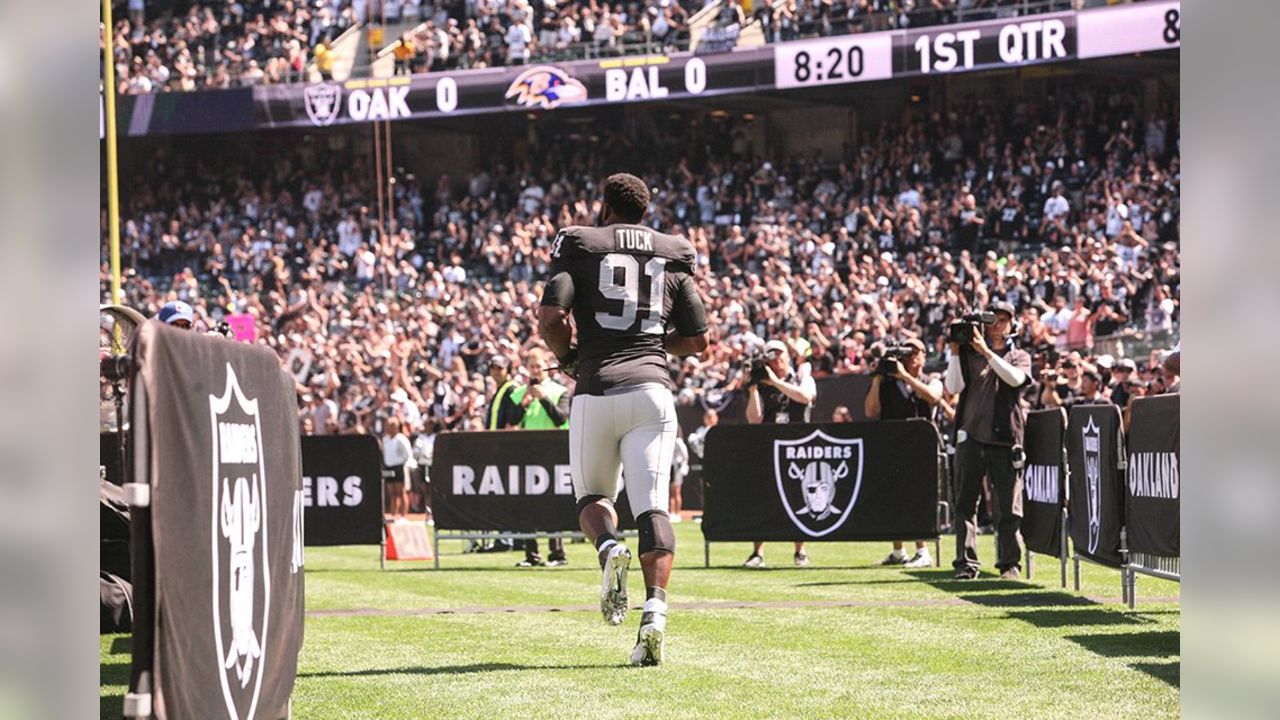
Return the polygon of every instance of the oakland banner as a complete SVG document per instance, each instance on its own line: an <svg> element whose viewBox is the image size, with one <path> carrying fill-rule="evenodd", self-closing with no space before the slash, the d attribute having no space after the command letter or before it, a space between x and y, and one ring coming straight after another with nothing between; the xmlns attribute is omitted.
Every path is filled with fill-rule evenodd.
<svg viewBox="0 0 1280 720"><path fill-rule="evenodd" d="M907 540L937 537L938 466L939 435L932 423L921 420L827 424L719 425L707 434L705 466L706 492L702 531L711 541L768 540Z"/></svg>
<svg viewBox="0 0 1280 720"><path fill-rule="evenodd" d="M152 665L138 668L139 654L135 648L135 670L152 670L155 718L227 717L237 719L286 717L303 635L303 575L301 467L294 387L271 350L167 327L150 320L139 329L132 352L138 369L133 382L133 441L131 445L134 481L150 487L149 523L134 521L134 545L147 544L155 563L148 574L137 579L136 593L148 593L155 610L135 620L152 625L134 637L144 659L153 652Z"/></svg>
<svg viewBox="0 0 1280 720"><path fill-rule="evenodd" d="M563 532L580 530L569 464L568 432L563 430L501 430L474 432L442 433L436 439L430 473L433 502L432 510L437 529L502 531L509 532ZM621 525L634 526L630 511L623 492L616 503Z"/></svg>
<svg viewBox="0 0 1280 720"><path fill-rule="evenodd" d="M1076 406L1070 409L1066 443L1070 478L1069 529L1075 552L1099 562L1117 567L1121 566L1120 533L1123 523L1124 493L1119 467L1123 454L1119 408L1108 404Z"/></svg>
<svg viewBox="0 0 1280 720"><path fill-rule="evenodd" d="M1065 501L1066 460L1064 450L1066 415L1064 409L1057 408L1028 413L1024 441L1026 456L1024 475L1024 499L1021 531L1027 548L1032 551L1057 556L1061 554L1062 509Z"/></svg>
<svg viewBox="0 0 1280 720"><path fill-rule="evenodd" d="M380 545L382 531L381 452L377 439L366 435L328 435L302 437L302 501L305 516L304 529L305 546L337 545Z"/></svg>
<svg viewBox="0 0 1280 720"><path fill-rule="evenodd" d="M1133 551L1166 557L1179 557L1180 551L1180 396L1176 394L1136 399L1132 405L1126 485L1126 522L1128 547Z"/></svg>

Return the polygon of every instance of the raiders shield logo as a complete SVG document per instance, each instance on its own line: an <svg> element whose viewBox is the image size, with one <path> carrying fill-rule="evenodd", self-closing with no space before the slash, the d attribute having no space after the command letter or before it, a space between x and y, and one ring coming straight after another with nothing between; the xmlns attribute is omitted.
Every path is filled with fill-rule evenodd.
<svg viewBox="0 0 1280 720"><path fill-rule="evenodd" d="M327 82L306 87L303 94L306 112L314 125L322 127L332 124L335 120L339 111L342 92L342 85Z"/></svg>
<svg viewBox="0 0 1280 720"><path fill-rule="evenodd" d="M822 537L835 531L846 522L856 502L861 485L863 462L863 439L843 439L831 437L819 429L805 437L795 440L774 440L775 475L782 504L790 518L800 530L812 537Z"/></svg>
<svg viewBox="0 0 1280 720"><path fill-rule="evenodd" d="M1082 430L1083 452L1087 494L1086 500L1088 535L1088 552L1092 554L1096 553L1100 535L1100 459L1100 429L1095 423L1093 417L1089 415L1088 422Z"/></svg>
<svg viewBox="0 0 1280 720"><path fill-rule="evenodd" d="M228 362L226 386L222 397L209 395L212 436L212 522L211 545L213 575L211 585L217 667L229 718L236 720L253 719L261 689L270 592L270 578L268 564L266 494L258 400L245 398L232 367Z"/></svg>

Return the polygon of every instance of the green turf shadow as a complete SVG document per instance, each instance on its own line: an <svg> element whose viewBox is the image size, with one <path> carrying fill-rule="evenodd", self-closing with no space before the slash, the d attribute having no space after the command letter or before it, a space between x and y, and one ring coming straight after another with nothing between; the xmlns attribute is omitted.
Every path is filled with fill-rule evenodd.
<svg viewBox="0 0 1280 720"><path fill-rule="evenodd" d="M972 580L959 580L954 578L954 570L948 569L938 569L934 570L915 570L904 573L945 592L988 592L1019 589L1024 590L1040 589L1039 585L1032 584L1017 580L1002 580L993 574L984 574Z"/></svg>
<svg viewBox="0 0 1280 720"><path fill-rule="evenodd" d="M123 699L122 695L104 695L100 697L100 720L120 720L123 716Z"/></svg>
<svg viewBox="0 0 1280 720"><path fill-rule="evenodd" d="M1100 608L1082 608L1078 609L1042 609L1010 612L1007 617L1027 622L1040 628L1051 628L1098 625L1142 625L1144 621L1122 612Z"/></svg>
<svg viewBox="0 0 1280 720"><path fill-rule="evenodd" d="M127 686L130 679L131 669L131 665L128 661L117 663L100 663L100 686Z"/></svg>
<svg viewBox="0 0 1280 720"><path fill-rule="evenodd" d="M961 600L988 607L1060 607L1099 606L1097 602L1081 596L1063 592L1045 591L1039 591L996 594L967 594L959 596ZM1028 587L1018 583L1017 587Z"/></svg>
<svg viewBox="0 0 1280 720"><path fill-rule="evenodd" d="M835 586L857 586L876 585L899 584L919 584L919 581L914 579L879 579L875 580L839 581L814 582L804 583L797 583L792 587L812 587Z"/></svg>
<svg viewBox="0 0 1280 720"><path fill-rule="evenodd" d="M1106 657L1171 657L1180 655L1180 631L1158 631L1156 632L1115 633L1066 636L1066 639L1076 643L1096 654Z"/></svg>
<svg viewBox="0 0 1280 720"><path fill-rule="evenodd" d="M297 677L304 678L335 677L360 677L394 675L459 675L492 672L533 670L534 671L612 669L630 666L626 664L531 665L521 665L509 663L486 663L480 664L449 666L374 669L343 671L299 672Z"/></svg>
<svg viewBox="0 0 1280 720"><path fill-rule="evenodd" d="M1180 687L1180 661L1165 663L1137 663L1130 665L1130 667L1141 672L1145 673L1174 687Z"/></svg>

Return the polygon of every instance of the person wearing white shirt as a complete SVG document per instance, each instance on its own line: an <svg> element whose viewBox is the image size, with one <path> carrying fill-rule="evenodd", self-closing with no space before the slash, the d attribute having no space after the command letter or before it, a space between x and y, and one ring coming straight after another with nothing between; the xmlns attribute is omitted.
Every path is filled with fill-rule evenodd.
<svg viewBox="0 0 1280 720"><path fill-rule="evenodd" d="M374 278L376 262L376 256L366 245L362 244L355 258L355 266L357 285L362 290L367 286L373 282Z"/></svg>
<svg viewBox="0 0 1280 720"><path fill-rule="evenodd" d="M347 257L351 259L360 248L362 241L360 228L353 213L337 225L338 243L338 249Z"/></svg>
<svg viewBox="0 0 1280 720"><path fill-rule="evenodd" d="M1062 195L1062 186L1060 182L1055 182L1052 191L1052 195L1045 201L1044 208L1044 219L1046 225L1054 223L1059 219L1067 215L1070 210L1069 201Z"/></svg>
<svg viewBox="0 0 1280 720"><path fill-rule="evenodd" d="M527 26L521 23L513 23L506 32L505 39L508 49L508 64L515 65L524 65L527 59L527 48L533 39Z"/></svg>
<svg viewBox="0 0 1280 720"><path fill-rule="evenodd" d="M1072 312L1066 305L1066 298L1062 295L1055 295L1053 302L1053 308L1041 317L1041 321L1047 328L1054 338L1055 348L1059 351L1065 350L1067 345L1067 331L1069 327Z"/></svg>
<svg viewBox="0 0 1280 720"><path fill-rule="evenodd" d="M408 438L401 430L401 424L398 419L392 418L387 421L382 443L383 461L383 475L390 514L397 520L403 520L408 513L407 475L414 461L412 447Z"/></svg>

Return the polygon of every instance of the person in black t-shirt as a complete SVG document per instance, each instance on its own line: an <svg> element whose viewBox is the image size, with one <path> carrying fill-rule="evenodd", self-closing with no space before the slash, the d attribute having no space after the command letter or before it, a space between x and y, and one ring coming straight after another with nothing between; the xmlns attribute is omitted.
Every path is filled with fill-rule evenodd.
<svg viewBox="0 0 1280 720"><path fill-rule="evenodd" d="M764 353L767 377L759 383L752 383L747 387L748 395L746 417L749 424L761 424L807 423L816 397L816 387L807 362L797 370L792 370L789 350L784 342L774 339L765 344ZM764 541L757 541L744 567L759 568L765 565L762 553ZM794 546L793 562L800 567L808 566L809 562L804 541L797 541Z"/></svg>
<svg viewBox="0 0 1280 720"><path fill-rule="evenodd" d="M975 197L971 194L965 194L961 200L960 207L957 213L956 236L958 249L968 250L972 253L979 249L979 243L986 220L982 210L977 207Z"/></svg>
<svg viewBox="0 0 1280 720"><path fill-rule="evenodd" d="M900 362L882 359L880 363L893 363L892 375L873 374L871 387L864 401L864 412L867 418L873 420L901 420L921 418L933 421L937 405L942 398L942 383L937 380L926 380L922 374L927 349L922 341L913 338L902 343L915 351ZM894 541L892 553L880 564L885 565L904 565L911 568L928 567L934 563L925 542L917 540L914 557L907 558L901 541Z"/></svg>
<svg viewBox="0 0 1280 720"><path fill-rule="evenodd" d="M1003 208L1000 209L995 225L995 233L999 241L999 248L1001 253L1006 254L1013 251L1025 241L1027 233L1025 215L1018 197L1010 196Z"/></svg>

